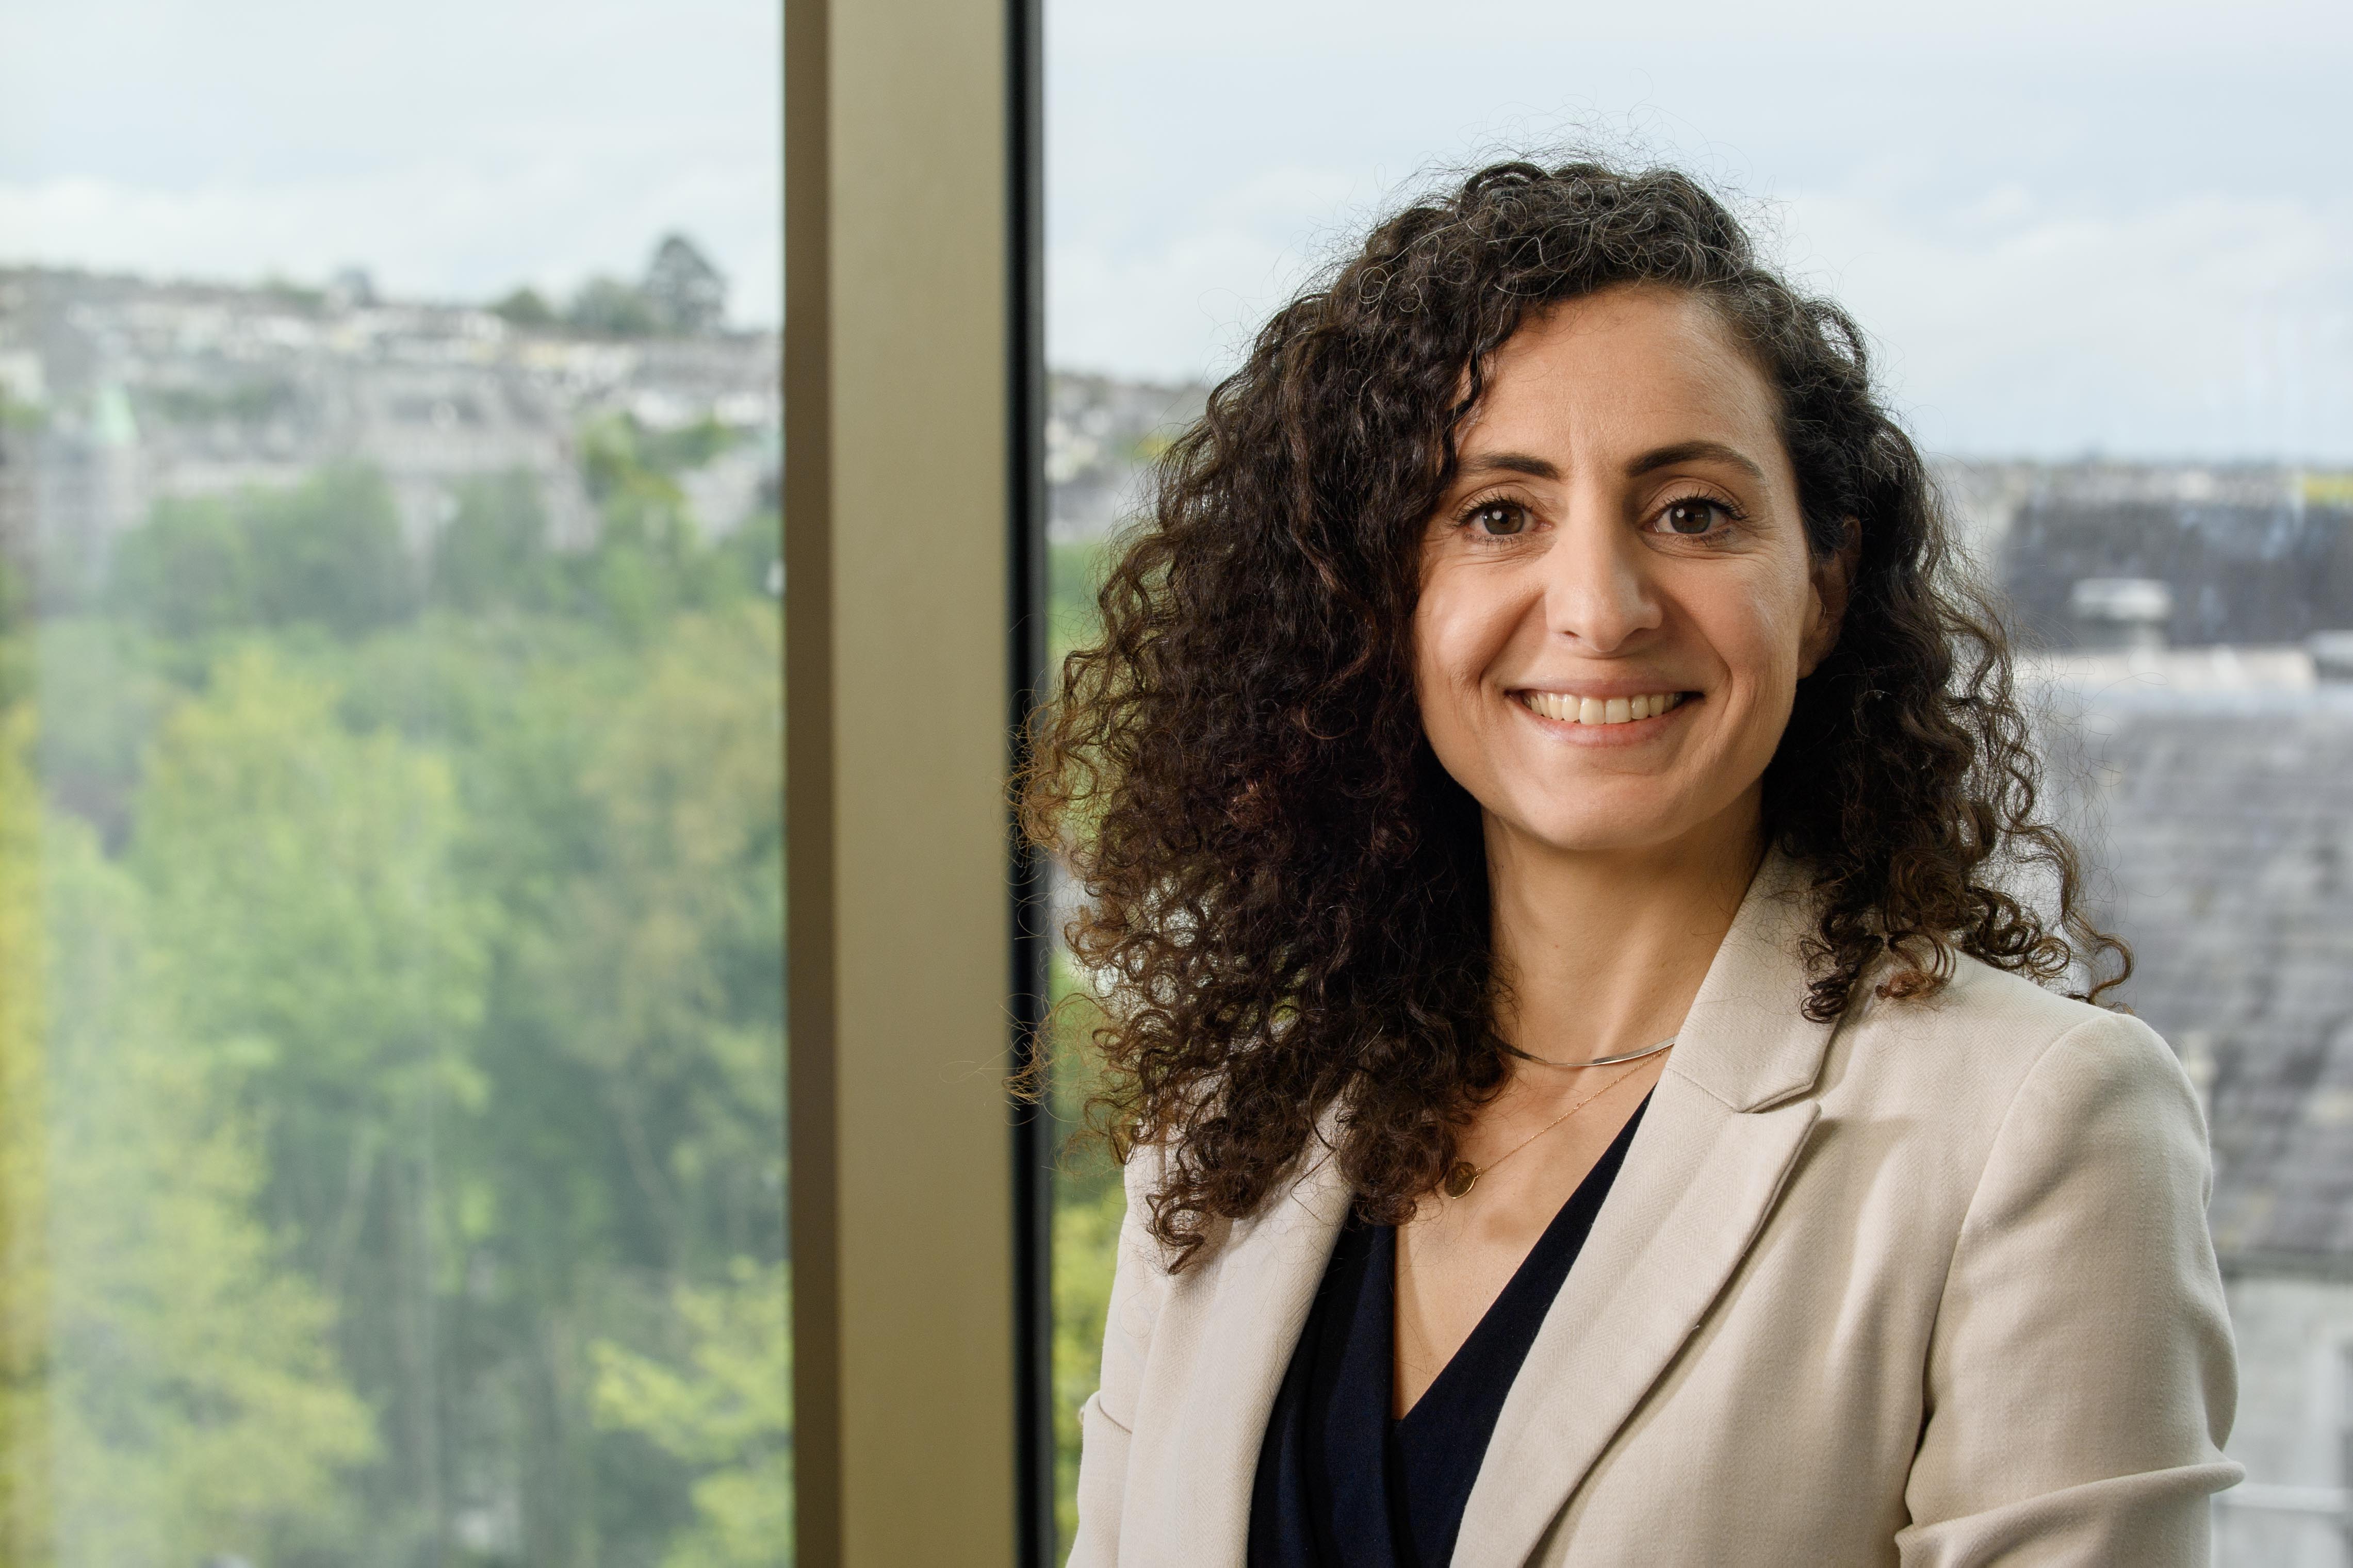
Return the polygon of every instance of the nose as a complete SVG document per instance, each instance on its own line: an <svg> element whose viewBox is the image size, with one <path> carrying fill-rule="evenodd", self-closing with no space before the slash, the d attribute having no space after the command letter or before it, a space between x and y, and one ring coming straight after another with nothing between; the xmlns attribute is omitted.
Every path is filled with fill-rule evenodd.
<svg viewBox="0 0 2353 1568"><path fill-rule="evenodd" d="M1613 510L1598 502L1577 506L1541 563L1546 574L1544 605L1547 632L1573 638L1584 651L1599 655L1612 654L1663 623L1662 605L1649 572L1650 555Z"/></svg>

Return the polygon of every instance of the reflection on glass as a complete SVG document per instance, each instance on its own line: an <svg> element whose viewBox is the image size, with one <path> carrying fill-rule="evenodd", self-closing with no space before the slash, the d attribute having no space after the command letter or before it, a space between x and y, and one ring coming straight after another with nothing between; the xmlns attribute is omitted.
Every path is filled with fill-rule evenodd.
<svg viewBox="0 0 2353 1568"><path fill-rule="evenodd" d="M791 1551L784 1173L776 352L773 331L729 325L726 280L691 238L652 232L641 274L472 304L381 296L367 276L185 284L172 253L101 274L58 263L0 268L0 1559L24 1564L776 1564Z"/></svg>

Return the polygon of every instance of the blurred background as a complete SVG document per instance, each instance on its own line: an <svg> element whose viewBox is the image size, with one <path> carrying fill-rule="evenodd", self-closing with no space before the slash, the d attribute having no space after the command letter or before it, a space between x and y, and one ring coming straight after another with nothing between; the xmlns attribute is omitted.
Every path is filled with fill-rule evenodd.
<svg viewBox="0 0 2353 1568"><path fill-rule="evenodd" d="M779 14L743 0L359 7L277 1L0 0L0 1560L14 1564L756 1564L787 1560L791 1531L784 1175L777 338L781 223Z"/></svg>
<svg viewBox="0 0 2353 1568"><path fill-rule="evenodd" d="M779 15L772 0L341 7L267 0L0 0L0 1521L10 1563L766 1565L790 1556L778 651ZM1979 569L2011 596L2064 814L2105 861L2100 907L2142 956L2127 1000L2172 1040L2206 1100L2218 1153L2214 1222L2243 1355L2236 1454L2252 1474L2217 1515L2226 1564L2353 1562L2353 178L2344 155L2353 13L2316 4L1995 3L1957 9L1209 0L1184 8L1045 0L1049 534L1058 645L1086 637L1092 584L1154 458L1268 311L1402 194L1490 158L1576 143L1685 165L1730 191L1788 268L1858 315ZM1121 1208L1114 1172L1082 1141L1056 1178L1053 1310L1063 1527ZM1055 1110L1075 1130L1087 1083L1071 1071Z"/></svg>
<svg viewBox="0 0 2353 1568"><path fill-rule="evenodd" d="M1734 195L1781 265L1859 318L1896 406L1929 454L1969 554L2010 599L2063 816L2102 863L2097 906L2140 955L2124 999L2174 1043L2207 1103L2218 1163L2212 1216L2242 1350L2242 1393L2232 1450L2251 1476L2218 1510L2219 1562L2330 1568L2353 1557L2353 168L2338 98L2353 72L2353 13L2339 5L2002 1L1963 8L1814 3L1765 8L1695 0L1632 8L1491 0L1451 6L1207 0L1183 15L1089 0L1047 0L1048 471L1059 638L1083 639L1102 554L1140 500L1142 472L1267 314L1403 195L1488 160L1571 145L1687 167ZM1082 1143L1060 1173L1057 1218L1058 1406L1067 1414L1092 1387L1121 1198L1113 1171ZM1057 1110L1076 1120L1087 1086L1073 1070ZM1066 1500L1076 1440L1066 1414L1061 1440Z"/></svg>

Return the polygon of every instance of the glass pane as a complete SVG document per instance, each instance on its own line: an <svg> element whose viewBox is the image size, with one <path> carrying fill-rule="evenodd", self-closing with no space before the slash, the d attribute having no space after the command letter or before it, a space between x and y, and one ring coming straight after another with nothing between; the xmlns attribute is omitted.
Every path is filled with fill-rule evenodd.
<svg viewBox="0 0 2353 1568"><path fill-rule="evenodd" d="M789 1558L778 565L779 44L776 7L741 1L374 9L109 1L12 9L0 68L0 1558L26 1564L754 1564Z"/></svg>
<svg viewBox="0 0 2353 1568"><path fill-rule="evenodd" d="M2104 866L2098 915L2140 954L2124 999L2171 1042L2207 1100L2219 1172L2212 1216L2240 1339L2243 1386L2232 1450L2255 1483L2217 1514L2223 1563L2340 1563L2348 1522L2334 1346L2353 1333L2353 183L2323 107L2353 62L2342 9L2259 4L2200 29L2083 0L1929 22L1864 6L1811 3L1757 12L1704 3L1613 13L1495 0L1431 15L1388 0L1350 7L1344 30L1321 8L1210 4L1172 36L1163 18L1094 0L1052 0L1048 16L1048 249L1055 590L1064 637L1078 637L1106 538L1134 504L1138 464L1237 360L1259 321L1419 175L1570 144L1682 163L1742 195L1784 263L1856 313L1956 512L1967 547L2014 602L2066 816ZM1089 1152L1072 1158L1054 1234L1067 1529L1075 1437L1067 1412L1092 1389L1119 1192Z"/></svg>
<svg viewBox="0 0 2353 1568"><path fill-rule="evenodd" d="M1119 1172L1101 1137L1092 1135L1088 1101L1096 1085L1088 1057L1088 1034L1100 1016L1065 952L1052 959L1051 993L1055 1003L1054 1079L1049 1110L1063 1148L1052 1177L1053 1377L1059 1532L1066 1550L1074 1526L1079 1408L1095 1386L1115 1247L1125 1204ZM1099 624L1093 598L1108 538L1134 509L1146 466L1174 432L1199 415L1205 389L1061 371L1049 375L1045 449L1050 596L1049 669L1091 640ZM1057 932L1071 914L1070 884L1051 873Z"/></svg>

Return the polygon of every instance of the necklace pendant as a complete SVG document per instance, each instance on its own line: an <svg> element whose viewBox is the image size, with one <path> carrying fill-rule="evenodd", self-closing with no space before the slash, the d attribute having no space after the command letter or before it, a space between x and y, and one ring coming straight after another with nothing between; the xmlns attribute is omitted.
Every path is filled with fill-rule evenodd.
<svg viewBox="0 0 2353 1568"><path fill-rule="evenodd" d="M1460 1198L1467 1194L1473 1187L1481 1173L1478 1168L1466 1160L1459 1160L1447 1171L1442 1183L1442 1189L1450 1198Z"/></svg>

